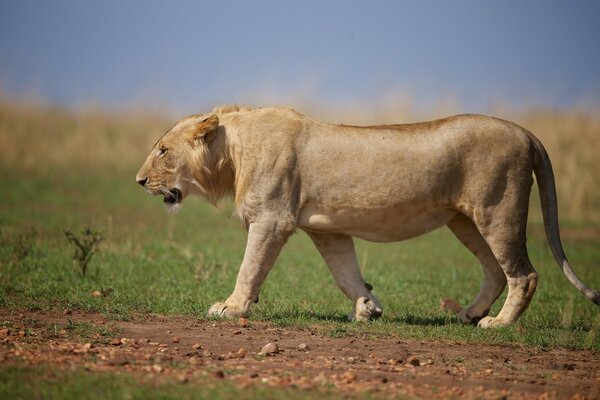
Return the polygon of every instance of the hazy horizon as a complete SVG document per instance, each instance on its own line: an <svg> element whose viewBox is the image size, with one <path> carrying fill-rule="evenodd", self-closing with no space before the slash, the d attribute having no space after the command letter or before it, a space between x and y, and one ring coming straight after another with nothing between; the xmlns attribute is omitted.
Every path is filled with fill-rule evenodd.
<svg viewBox="0 0 600 400"><path fill-rule="evenodd" d="M311 1L293 4L273 1L243 2L239 1L211 2L175 1L170 3L66 0L57 2L20 1L0 4L0 93L10 98L31 95L56 105L75 106L93 104L112 108L137 106L160 107L180 113L197 112L219 103L312 103L334 107L356 104L377 104L390 99L416 108L449 105L461 112L482 112L499 103L516 107L597 107L600 103L600 2L545 1L488 3L473 1L439 2L411 2Z"/></svg>

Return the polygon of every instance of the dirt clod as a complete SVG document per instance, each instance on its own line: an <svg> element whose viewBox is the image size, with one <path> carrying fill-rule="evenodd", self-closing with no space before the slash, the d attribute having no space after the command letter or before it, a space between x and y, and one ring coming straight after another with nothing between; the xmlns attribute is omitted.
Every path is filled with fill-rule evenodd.
<svg viewBox="0 0 600 400"><path fill-rule="evenodd" d="M123 358L114 358L116 359L112 359L108 360L108 365L115 366L121 366L129 364L129 362L127 359Z"/></svg>
<svg viewBox="0 0 600 400"><path fill-rule="evenodd" d="M415 356L411 356L406 360L406 364L413 365L411 366L417 367L421 365L421 363L419 359Z"/></svg>
<svg viewBox="0 0 600 400"><path fill-rule="evenodd" d="M249 322L248 319L241 317L238 321L238 325L241 327L246 328L249 326Z"/></svg>
<svg viewBox="0 0 600 400"><path fill-rule="evenodd" d="M223 370L216 370L215 372L214 370L213 376L216 378L223 379L225 376L225 374Z"/></svg>
<svg viewBox="0 0 600 400"><path fill-rule="evenodd" d="M353 383L356 382L357 378L357 374L351 371L345 371L341 377L341 379L342 383L347 384Z"/></svg>

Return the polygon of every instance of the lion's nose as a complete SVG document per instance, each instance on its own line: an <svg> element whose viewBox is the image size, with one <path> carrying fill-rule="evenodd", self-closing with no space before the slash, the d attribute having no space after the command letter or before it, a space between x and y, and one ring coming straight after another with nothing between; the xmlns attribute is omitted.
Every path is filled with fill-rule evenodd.
<svg viewBox="0 0 600 400"><path fill-rule="evenodd" d="M145 185L148 180L147 176L146 178L138 179L137 178L137 183L141 185L141 186L145 186Z"/></svg>

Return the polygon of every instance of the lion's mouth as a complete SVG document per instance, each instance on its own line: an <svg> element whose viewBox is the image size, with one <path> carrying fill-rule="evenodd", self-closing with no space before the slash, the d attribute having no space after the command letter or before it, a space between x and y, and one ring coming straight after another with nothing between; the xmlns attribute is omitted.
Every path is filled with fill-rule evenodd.
<svg viewBox="0 0 600 400"><path fill-rule="evenodd" d="M182 194L180 190L175 188L168 191L163 192L164 197L163 201L167 204L172 205L177 204L181 202Z"/></svg>

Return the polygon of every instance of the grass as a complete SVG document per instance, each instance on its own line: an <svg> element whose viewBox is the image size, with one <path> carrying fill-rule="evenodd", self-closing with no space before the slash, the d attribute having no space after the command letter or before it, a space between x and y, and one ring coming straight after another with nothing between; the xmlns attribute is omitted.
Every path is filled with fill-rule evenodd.
<svg viewBox="0 0 600 400"><path fill-rule="evenodd" d="M204 318L211 304L227 297L233 287L238 267L243 254L246 235L239 222L231 216L231 204L216 210L200 199L189 199L179 214L167 214L160 199L144 195L127 173L95 173L92 185L87 176L71 171L62 171L60 180L55 180L56 170L52 174L18 175L13 171L0 170L0 178L13 189L4 199L0 235L0 306L11 308L40 309L76 309L104 313L114 318L125 319L140 313L156 313ZM529 241L531 257L540 274L540 286L528 311L515 326L491 331L457 324L452 316L439 311L439 297L450 297L462 304L469 302L478 290L481 272L476 260L447 230L443 229L413 240L394 244L375 244L357 241L357 252L367 281L372 284L385 307L385 318L370 324L348 324L344 318L352 306L337 288L323 261L306 235L300 232L290 239L263 287L260 303L253 308L253 318L288 326L313 327L331 336L365 335L369 336L396 335L409 338L501 343L522 343L544 347L553 346L600 349L600 317L596 308L570 285L556 266L542 235L532 234ZM79 231L82 226L90 226L104 234L105 240L90 264L87 276L83 277L72 261L72 249L62 233L64 229ZM592 286L600 287L600 276L593 273L600 260L597 240L566 241L566 250L581 277ZM15 258L15 253L23 254L23 237L28 238L30 247L23 258ZM35 187L44 188L38 196L28 196L28 191ZM91 292L112 290L105 296L94 297ZM502 298L491 311L498 312Z"/></svg>

